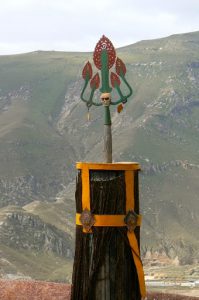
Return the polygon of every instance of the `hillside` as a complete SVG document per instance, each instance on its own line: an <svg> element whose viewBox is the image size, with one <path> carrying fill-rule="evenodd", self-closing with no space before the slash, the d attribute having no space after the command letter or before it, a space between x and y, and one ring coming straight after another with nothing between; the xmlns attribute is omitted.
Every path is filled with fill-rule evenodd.
<svg viewBox="0 0 199 300"><path fill-rule="evenodd" d="M74 199L75 161L101 161L103 144L103 111L99 108L91 108L91 122L86 122L87 109L80 99L80 95L83 84L81 77L82 68L87 60L92 61L92 53L37 52L10 56L0 56L0 233L0 276L29 276L36 279L63 280L70 277L73 252L74 234L73 218L75 209ZM199 187L198 183L199 171L199 31L150 41L143 41L117 50L117 55L126 63L128 80L133 88L134 94L119 115L114 107L111 110L113 125L113 157L115 161L138 161L142 167L140 175L140 193L141 211L144 216L142 231L142 254L147 265L156 264L163 264L166 256L171 264L194 264L199 260L197 235L199 223ZM58 241L56 247L49 241Z"/></svg>

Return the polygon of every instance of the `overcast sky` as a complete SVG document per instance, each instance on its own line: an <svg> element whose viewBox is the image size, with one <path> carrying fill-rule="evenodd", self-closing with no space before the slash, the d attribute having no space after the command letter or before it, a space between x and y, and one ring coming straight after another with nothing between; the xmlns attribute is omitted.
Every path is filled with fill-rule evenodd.
<svg viewBox="0 0 199 300"><path fill-rule="evenodd" d="M38 50L84 51L93 51L96 44L104 33L111 40L115 47L125 46L144 39L152 39L166 36L177 33L181 33L195 31L199 30L199 0L0 0L0 55L5 54L23 53Z"/></svg>

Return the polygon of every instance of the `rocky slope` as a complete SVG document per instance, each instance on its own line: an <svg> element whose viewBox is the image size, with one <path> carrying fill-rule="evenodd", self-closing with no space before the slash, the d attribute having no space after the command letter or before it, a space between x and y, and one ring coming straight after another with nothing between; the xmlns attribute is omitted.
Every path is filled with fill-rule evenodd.
<svg viewBox="0 0 199 300"><path fill-rule="evenodd" d="M51 277L61 280L71 272L71 258L74 241L74 226L73 219L75 208L74 199L75 161L101 161L103 144L103 113L100 108L91 109L91 122L86 121L87 110L79 98L82 86L81 71L86 61L92 60L91 53L37 52L26 54L0 57L0 207L1 267L2 276L8 273L16 274L20 265L31 265L31 268L22 268L20 273L35 278L49 278L48 272L57 271ZM144 216L142 231L142 252L145 257L158 255L179 264L194 264L199 260L197 235L199 222L198 206L199 184L199 87L199 32L195 32L151 41L143 41L117 50L117 55L127 64L127 77L134 91L133 97L129 100L121 114L117 114L115 109L111 107L113 135L113 156L115 161L138 161L143 169L140 175L140 193L141 211ZM36 254L38 262L34 266L27 261L33 262ZM9 268L4 266L8 260ZM43 271L38 272L40 265Z"/></svg>

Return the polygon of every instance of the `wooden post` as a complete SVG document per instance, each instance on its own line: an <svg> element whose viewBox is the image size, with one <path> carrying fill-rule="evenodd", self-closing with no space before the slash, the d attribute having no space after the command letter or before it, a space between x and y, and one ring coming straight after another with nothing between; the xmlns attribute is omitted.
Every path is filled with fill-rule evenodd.
<svg viewBox="0 0 199 300"><path fill-rule="evenodd" d="M135 257L132 253L137 251L131 243L128 237L128 230L125 223L112 225L109 220L111 215L114 220L114 216L122 216L122 221L127 214L127 203L133 199L133 210L139 216L139 204L138 177L139 165L135 163L115 164L111 164L77 163L78 173L76 191L76 207L77 211L76 222L76 245L73 272L71 300L141 300L140 279L138 269ZM88 214L88 210L82 210L86 203L90 208L90 213L95 220L92 227L85 232L84 221L82 217L83 211ZM135 238L135 242L138 250L140 243L140 228L138 225L132 234ZM126 176L126 172L130 173L131 176ZM89 183L89 188L86 186L85 182ZM104 221L106 226L102 226ZM103 218L104 214L107 217Z"/></svg>
<svg viewBox="0 0 199 300"><path fill-rule="evenodd" d="M124 163L112 164L112 144L111 121L110 106L124 105L134 92L125 77L126 71L126 67L122 60L116 56L116 52L110 40L103 35L96 45L93 55L93 60L96 67L99 71L93 76L93 70L90 62L87 62L83 69L82 74L84 81L84 85L81 94L81 100L86 104L88 109L93 105L97 107L104 106L104 163L97 164L93 163L77 163L78 175L76 193L76 246L73 273L73 280L71 300L141 300L141 295L145 297L144 275L140 258L139 245L139 228L141 221L139 214L138 183L138 177L139 165L135 163ZM95 101L94 93L99 89L101 93L100 97L101 101ZM115 90L114 99L111 98L111 92ZM115 72L110 70L115 65Z"/></svg>
<svg viewBox="0 0 199 300"><path fill-rule="evenodd" d="M104 162L108 163L112 163L112 136L111 125L106 125L105 123L104 128Z"/></svg>

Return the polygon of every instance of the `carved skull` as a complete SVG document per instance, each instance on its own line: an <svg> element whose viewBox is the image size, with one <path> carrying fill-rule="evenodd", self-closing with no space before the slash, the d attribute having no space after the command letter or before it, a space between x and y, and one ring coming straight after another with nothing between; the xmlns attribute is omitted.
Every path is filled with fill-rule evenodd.
<svg viewBox="0 0 199 300"><path fill-rule="evenodd" d="M109 106L111 102L111 94L109 93L102 93L100 97L102 101L104 106Z"/></svg>

